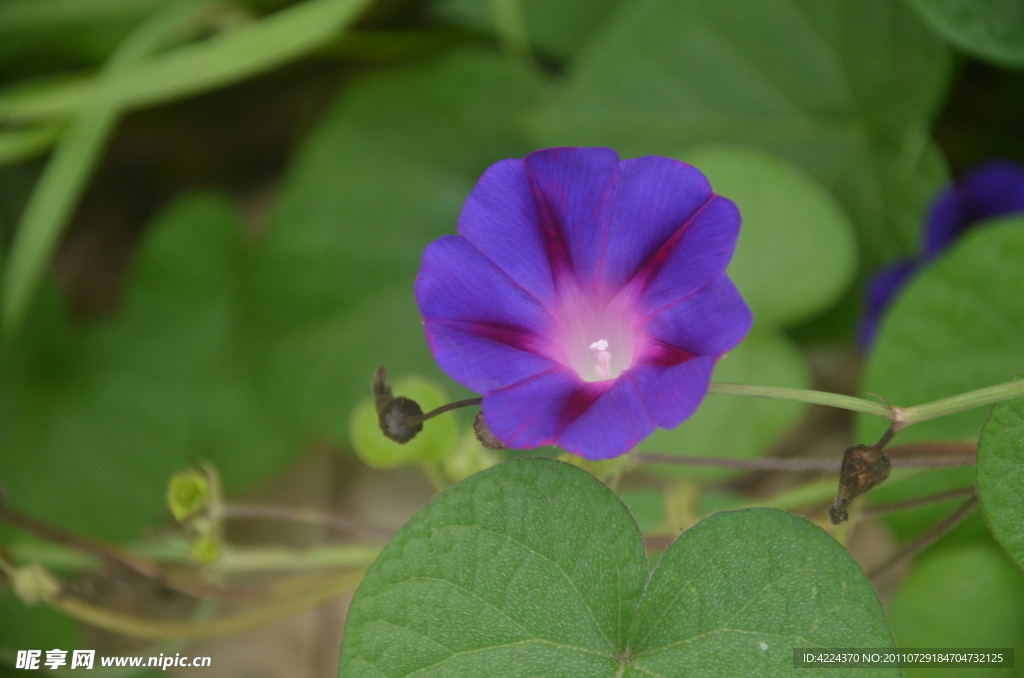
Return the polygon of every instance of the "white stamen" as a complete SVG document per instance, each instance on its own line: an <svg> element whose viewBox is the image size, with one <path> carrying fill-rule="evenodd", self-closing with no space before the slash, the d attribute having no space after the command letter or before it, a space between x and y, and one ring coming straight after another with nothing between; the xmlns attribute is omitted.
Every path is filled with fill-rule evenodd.
<svg viewBox="0 0 1024 678"><path fill-rule="evenodd" d="M594 369L597 376L602 379L612 377L611 358L611 354L607 350L609 346L609 342L603 338L589 345L589 349L595 353L597 363Z"/></svg>

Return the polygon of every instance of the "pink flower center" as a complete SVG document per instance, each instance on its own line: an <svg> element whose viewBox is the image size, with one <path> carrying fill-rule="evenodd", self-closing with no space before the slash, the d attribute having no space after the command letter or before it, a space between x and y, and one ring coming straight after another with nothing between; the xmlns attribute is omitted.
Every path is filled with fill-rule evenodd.
<svg viewBox="0 0 1024 678"><path fill-rule="evenodd" d="M575 370L582 380L589 382L603 381L616 378L632 365L639 333L632 305L623 300L614 300L606 305L575 295L570 298L564 297L561 301L558 338L560 353L564 356L563 363Z"/></svg>

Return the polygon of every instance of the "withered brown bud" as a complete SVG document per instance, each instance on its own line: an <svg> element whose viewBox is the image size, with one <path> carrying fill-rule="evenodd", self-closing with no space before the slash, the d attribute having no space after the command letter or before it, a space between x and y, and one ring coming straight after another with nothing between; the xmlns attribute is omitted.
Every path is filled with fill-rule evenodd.
<svg viewBox="0 0 1024 678"><path fill-rule="evenodd" d="M484 418L482 410L476 416L474 420L473 426L477 440L487 449L498 450L506 449L506 445L499 440L493 433L488 426Z"/></svg>
<svg viewBox="0 0 1024 678"><path fill-rule="evenodd" d="M371 388L374 398L380 428L384 436L398 443L403 444L414 438L423 428L422 422L409 424L408 417L419 417L423 412L418 403L408 398L400 396L396 398L392 394L385 367L381 366L375 371L371 384Z"/></svg>
<svg viewBox="0 0 1024 678"><path fill-rule="evenodd" d="M837 525L849 519L847 509L852 501L882 483L889 477L891 469L891 460L882 448L888 439L884 439L874 446L862 445L855 445L845 451L840 473L839 489L834 504L828 511L832 523Z"/></svg>

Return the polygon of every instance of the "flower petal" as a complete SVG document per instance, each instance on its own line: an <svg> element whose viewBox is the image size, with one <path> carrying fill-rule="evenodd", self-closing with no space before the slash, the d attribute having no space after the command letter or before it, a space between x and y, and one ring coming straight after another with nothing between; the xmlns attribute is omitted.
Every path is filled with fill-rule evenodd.
<svg viewBox="0 0 1024 678"><path fill-rule="evenodd" d="M520 159L508 159L494 164L485 172L467 199L459 218L457 231L521 287L550 307L555 303L555 293L551 266L540 226L537 203L532 190L524 161Z"/></svg>
<svg viewBox="0 0 1024 678"><path fill-rule="evenodd" d="M659 309L648 321L644 331L651 341L679 349L695 356L709 356L716 359L739 343L748 332L753 322L751 311L728 276L722 273L703 289Z"/></svg>
<svg viewBox="0 0 1024 678"><path fill-rule="evenodd" d="M643 365L630 370L627 376L636 382L638 392L642 394L648 412L658 426L669 429L677 426L695 412L707 393L717 358L711 357L699 357L666 369L659 366Z"/></svg>
<svg viewBox="0 0 1024 678"><path fill-rule="evenodd" d="M442 321L426 321L425 327L428 344L440 367L455 381L474 391L485 394L520 382L533 376L562 366L535 352L515 347L520 338L513 331L490 327L452 325Z"/></svg>
<svg viewBox="0 0 1024 678"><path fill-rule="evenodd" d="M415 289L418 304L425 321L428 341L439 364L455 380L476 391L485 392L514 383L552 367L550 342L552 318L537 299L517 285L465 239L457 236L445 236L428 246L424 254Z"/></svg>
<svg viewBox="0 0 1024 678"><path fill-rule="evenodd" d="M521 382L485 395L483 402L483 409L487 423L493 433L509 447L522 449L554 444L560 433L580 415L593 405L610 386L611 382L584 382L573 372L560 366Z"/></svg>
<svg viewBox="0 0 1024 678"><path fill-rule="evenodd" d="M967 201L956 187L952 187L938 196L932 204L923 234L923 251L926 259L932 259L942 253L954 240L966 222Z"/></svg>
<svg viewBox="0 0 1024 678"><path fill-rule="evenodd" d="M892 301L909 281L921 265L919 261L904 259L887 266L875 274L869 282L865 309L858 332L858 342L863 350L869 350L873 344L884 313Z"/></svg>
<svg viewBox="0 0 1024 678"><path fill-rule="evenodd" d="M624 374L612 382L611 387L559 435L557 442L563 449L592 460L609 459L626 453L654 431L656 425L647 408L637 382Z"/></svg>
<svg viewBox="0 0 1024 678"><path fill-rule="evenodd" d="M574 279L585 289L599 283L601 259L609 233L608 228L619 165L618 153L608 148L553 148L532 153L523 159L538 206L539 221L556 285L570 284Z"/></svg>
<svg viewBox="0 0 1024 678"><path fill-rule="evenodd" d="M962 232L975 223L996 217L1024 211L1024 167L1010 161L998 160L977 167L957 185L940 195L936 200L930 212L924 235L924 257L929 260L941 254Z"/></svg>
<svg viewBox="0 0 1024 678"><path fill-rule="evenodd" d="M523 333L543 337L550 333L552 318L545 308L535 297L518 285L464 238L457 236L444 236L429 245L425 250L415 285L415 293L421 313L428 320L458 321L480 325L514 328Z"/></svg>
<svg viewBox="0 0 1024 678"><path fill-rule="evenodd" d="M732 201L716 195L702 206L685 227L679 230L645 261L624 288L623 293L639 293L642 297L643 311L649 314L701 289L725 270L733 254L740 227L740 213Z"/></svg>
<svg viewBox="0 0 1024 678"><path fill-rule="evenodd" d="M609 289L616 290L671 238L692 227L704 227L693 218L714 195L708 181L700 171L685 163L665 157L647 156L621 162L610 221L609 236L603 253L602 276ZM724 269L728 261L728 255L722 260L720 252L714 262L701 269L707 272L707 278L699 286ZM697 253L700 259L724 249L705 238L692 238L689 242L707 247L710 251ZM735 239L735 229L724 235Z"/></svg>

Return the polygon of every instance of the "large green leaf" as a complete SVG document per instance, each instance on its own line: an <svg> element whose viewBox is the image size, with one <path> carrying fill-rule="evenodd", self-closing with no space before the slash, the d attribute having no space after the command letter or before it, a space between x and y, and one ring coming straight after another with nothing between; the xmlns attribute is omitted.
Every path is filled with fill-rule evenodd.
<svg viewBox="0 0 1024 678"><path fill-rule="evenodd" d="M685 533L666 553L649 581L641 535L625 507L607 488L581 469L548 459L516 459L469 478L437 497L399 532L367 574L350 607L341 653L339 677L470 676L547 678L673 676L792 676L793 647L892 647L893 643L875 592L849 554L817 526L790 514L764 509L715 514ZM899 676L897 668L864 671L869 676Z"/></svg>
<svg viewBox="0 0 1024 678"><path fill-rule="evenodd" d="M267 410L249 375L246 333L239 326L240 288L244 250L235 214L223 199L206 196L184 200L162 214L150 230L129 283L125 304L114 318L82 331L69 329L58 306L36 309L37 319L27 327L22 348L7 362L0 431L0 478L13 505L37 517L79 532L115 539L129 539L164 515L164 488L171 473L200 458L214 462L230 485L252 481L273 470L298 443L282 433L274 413Z"/></svg>
<svg viewBox="0 0 1024 678"><path fill-rule="evenodd" d="M905 582L893 601L889 611L889 619L898 645L903 648L980 648L1013 647L1024 641L1024 577L990 541L942 550L923 560ZM943 668L941 676L992 678L1019 675L1012 669L996 669L984 667ZM906 678L924 678L936 675L935 670L906 668ZM1019 654L1015 659L1020 667Z"/></svg>
<svg viewBox="0 0 1024 678"><path fill-rule="evenodd" d="M915 246L923 206L945 177L940 156L926 136L929 122L940 104L947 80L949 60L946 48L901 0L840 0L824 3L813 0L731 0L709 3L698 0L653 0L624 4L608 27L589 42L564 87L532 122L539 137L547 145L610 145L626 155L669 154L696 143L719 142L742 143L772 149L798 164L833 191L854 218L868 269Z"/></svg>
<svg viewBox="0 0 1024 678"><path fill-rule="evenodd" d="M977 486L983 512L993 535L1019 566L1024 568L1024 532L1020 529L1024 520L1024 415L1024 397L994 405L980 436L977 463Z"/></svg>
<svg viewBox="0 0 1024 678"><path fill-rule="evenodd" d="M885 313L874 349L867 364L863 392L878 394L897 406L912 406L1008 381L1024 362L1024 298L1016 292L1024 288L1024 219L1018 217L972 230L935 264L920 272ZM986 412L981 408L911 426L899 435L897 442L921 440L976 440ZM883 421L865 416L858 419L858 440L871 443L886 427Z"/></svg>
<svg viewBox="0 0 1024 678"><path fill-rule="evenodd" d="M539 74L480 50L460 51L427 64L380 72L350 86L308 139L286 178L283 193L253 268L252 294L260 302L254 314L259 332L270 332L263 361L265 382L307 434L345 445L350 411L368 393L369 378L378 364L386 364L396 378L413 371L428 377L441 376L427 348L411 287L425 245L441 235L454 232L461 204L486 166L502 158L523 155L530 150L515 131L518 117L540 91Z"/></svg>
<svg viewBox="0 0 1024 678"><path fill-rule="evenodd" d="M973 55L1012 67L1024 67L1024 4L1014 0L910 0L910 4L915 7L934 29L954 44Z"/></svg>

